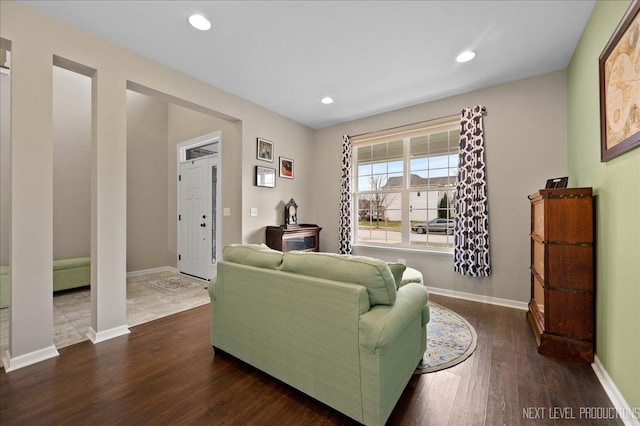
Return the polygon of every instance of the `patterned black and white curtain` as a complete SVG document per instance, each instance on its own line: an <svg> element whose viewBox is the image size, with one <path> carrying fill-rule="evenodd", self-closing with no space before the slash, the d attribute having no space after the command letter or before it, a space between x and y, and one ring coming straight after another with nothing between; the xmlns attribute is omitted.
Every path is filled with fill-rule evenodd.
<svg viewBox="0 0 640 426"><path fill-rule="evenodd" d="M457 190L455 208L455 218L454 270L463 275L478 277L490 276L491 272L488 225L488 209L486 175L486 168L484 160L484 138L482 117L485 109L482 105L463 109L461 113L461 127Z"/></svg>
<svg viewBox="0 0 640 426"><path fill-rule="evenodd" d="M351 142L348 135L343 135L342 147L341 170L340 195L339 239L339 254L352 254L351 236L352 226L351 220L352 216L351 207L351 167L352 159Z"/></svg>

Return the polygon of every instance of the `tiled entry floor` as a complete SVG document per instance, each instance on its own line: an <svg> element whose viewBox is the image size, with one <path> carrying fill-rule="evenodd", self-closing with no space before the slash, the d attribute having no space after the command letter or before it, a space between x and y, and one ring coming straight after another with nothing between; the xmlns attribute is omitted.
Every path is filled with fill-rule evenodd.
<svg viewBox="0 0 640 426"><path fill-rule="evenodd" d="M209 296L206 289L209 282L170 272L161 272L150 274L127 277L127 325L130 327L199 306L209 303ZM54 331L54 345L59 349L88 339L86 335L91 325L91 307L90 290L86 288L77 290L55 293L53 299ZM8 347L9 315L9 309L0 309L0 354L4 354Z"/></svg>

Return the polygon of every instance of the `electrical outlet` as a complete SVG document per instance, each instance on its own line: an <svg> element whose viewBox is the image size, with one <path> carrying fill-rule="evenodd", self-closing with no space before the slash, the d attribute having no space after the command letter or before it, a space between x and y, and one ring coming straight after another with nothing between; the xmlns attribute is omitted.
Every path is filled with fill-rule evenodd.
<svg viewBox="0 0 640 426"><path fill-rule="evenodd" d="M398 258L397 262L401 264L406 265L406 259Z"/></svg>
<svg viewBox="0 0 640 426"><path fill-rule="evenodd" d="M231 209L229 208L223 208L223 216L231 216Z"/></svg>

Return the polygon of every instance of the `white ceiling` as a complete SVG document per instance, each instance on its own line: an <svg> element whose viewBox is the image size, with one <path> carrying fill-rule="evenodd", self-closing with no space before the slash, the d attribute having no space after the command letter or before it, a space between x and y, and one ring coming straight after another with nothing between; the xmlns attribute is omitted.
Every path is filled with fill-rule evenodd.
<svg viewBox="0 0 640 426"><path fill-rule="evenodd" d="M566 68L594 5L594 0L481 1L122 1L46 0L22 2L41 11L110 41L314 128L318 128L502 83ZM187 17L193 13L203 14L213 22L213 28L207 32L196 31L187 24ZM477 52L477 59L465 64L457 64L454 57L467 48ZM332 96L336 101L330 105L319 103L323 96Z"/></svg>

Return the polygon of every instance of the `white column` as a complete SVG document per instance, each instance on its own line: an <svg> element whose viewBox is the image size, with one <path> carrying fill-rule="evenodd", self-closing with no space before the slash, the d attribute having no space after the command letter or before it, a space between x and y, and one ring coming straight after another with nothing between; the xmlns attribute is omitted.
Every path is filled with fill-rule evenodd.
<svg viewBox="0 0 640 426"><path fill-rule="evenodd" d="M92 187L91 214L91 298L92 310L91 327L88 336L92 342L97 343L115 337L129 333L126 323L126 129L126 81L115 68L97 70L92 79Z"/></svg>
<svg viewBox="0 0 640 426"><path fill-rule="evenodd" d="M11 296L9 350L2 356L6 372L59 355L53 344L53 280L52 276L53 258L53 184L52 63L52 54L37 43L25 40L12 46L11 135L11 214L12 218L10 260Z"/></svg>

